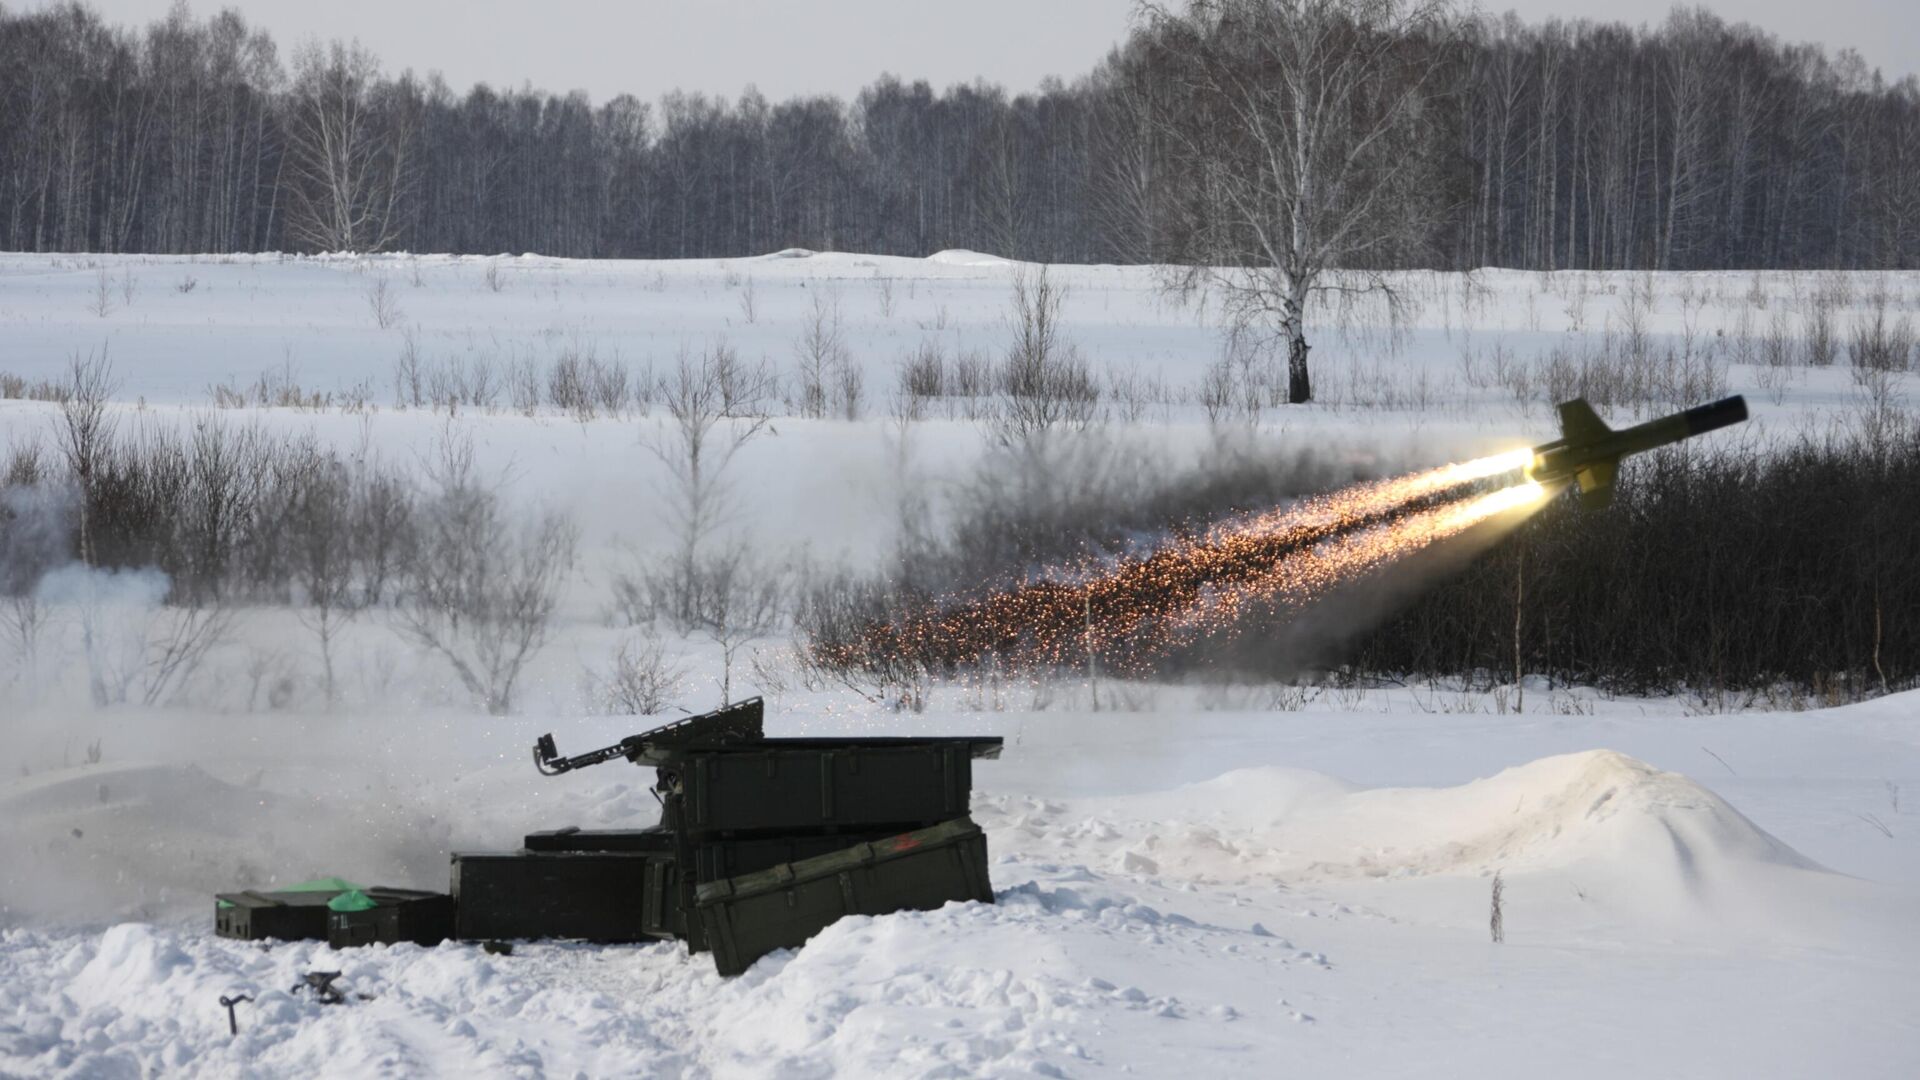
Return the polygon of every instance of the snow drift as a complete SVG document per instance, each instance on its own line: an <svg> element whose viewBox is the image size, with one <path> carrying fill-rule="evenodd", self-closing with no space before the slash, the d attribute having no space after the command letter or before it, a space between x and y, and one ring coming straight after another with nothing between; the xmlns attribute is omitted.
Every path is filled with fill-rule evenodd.
<svg viewBox="0 0 1920 1080"><path fill-rule="evenodd" d="M1821 871L1821 867L1761 829L1717 795L1685 776L1663 771L1615 751L1597 750L1540 759L1458 787L1357 790L1324 775L1277 767L1236 770L1215 779L1153 795L1059 803L1001 800L985 817L1001 847L1075 858L1126 873L1205 884L1292 883L1538 872L1575 873L1628 910L1666 915L1703 913L1747 892L1750 876L1776 870Z"/></svg>

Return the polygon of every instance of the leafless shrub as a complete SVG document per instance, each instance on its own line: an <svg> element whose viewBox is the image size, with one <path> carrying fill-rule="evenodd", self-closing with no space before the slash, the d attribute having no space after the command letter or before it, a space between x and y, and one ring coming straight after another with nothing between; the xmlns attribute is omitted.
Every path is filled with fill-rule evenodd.
<svg viewBox="0 0 1920 1080"><path fill-rule="evenodd" d="M1839 347L1835 331L1832 302L1817 292L1808 305L1804 315L1805 335L1805 356L1807 364L1817 367L1831 366L1836 358Z"/></svg>
<svg viewBox="0 0 1920 1080"><path fill-rule="evenodd" d="M880 276L876 270L875 283L879 313L883 319L891 319L894 312L894 285L891 278Z"/></svg>
<svg viewBox="0 0 1920 1080"><path fill-rule="evenodd" d="M507 285L497 260L488 260L483 275L483 281L487 289L494 293L501 293Z"/></svg>
<svg viewBox="0 0 1920 1080"><path fill-rule="evenodd" d="M1855 817L1867 824L1889 840L1895 836L1889 826L1874 813L1868 812L1866 813L1856 813Z"/></svg>
<svg viewBox="0 0 1920 1080"><path fill-rule="evenodd" d="M1854 288L1851 274L1840 270L1830 270L1820 274L1812 294L1816 306L1830 308L1843 308L1851 306L1854 301Z"/></svg>
<svg viewBox="0 0 1920 1080"><path fill-rule="evenodd" d="M592 380L592 395L600 410L608 416L619 416L625 412L631 401L630 374L626 366L616 360L595 365L591 370Z"/></svg>
<svg viewBox="0 0 1920 1080"><path fill-rule="evenodd" d="M1854 367L1883 371L1904 371L1914 350L1914 329L1912 323L1903 317L1889 322L1886 307L1883 303L1876 305L1871 319L1863 321L1855 326L1848 343L1849 360Z"/></svg>
<svg viewBox="0 0 1920 1080"><path fill-rule="evenodd" d="M118 701L132 701L127 688L136 684L140 692L139 702L150 707L164 702L191 678L211 650L225 640L232 627L233 612L217 600L208 602L163 607L156 611L149 624L142 670L127 673Z"/></svg>
<svg viewBox="0 0 1920 1080"><path fill-rule="evenodd" d="M1491 899L1490 932L1493 943L1498 944L1504 943L1505 938L1504 929L1503 906L1504 883L1502 871L1497 870L1491 882Z"/></svg>
<svg viewBox="0 0 1920 1080"><path fill-rule="evenodd" d="M118 286L123 305L130 306L138 292L139 280L130 265L123 267Z"/></svg>
<svg viewBox="0 0 1920 1080"><path fill-rule="evenodd" d="M1060 309L1066 293L1043 266L1036 271L1021 270L1015 274L1008 324L1013 340L997 375L999 397L989 424L996 438L1007 443L1025 442L1059 428L1082 428L1094 421L1100 392L1089 366L1075 345L1061 334Z"/></svg>
<svg viewBox="0 0 1920 1080"><path fill-rule="evenodd" d="M1797 350L1797 343L1793 334L1790 316L1783 310L1776 310L1771 315L1767 331L1761 345L1761 359L1767 367L1779 369L1795 366Z"/></svg>
<svg viewBox="0 0 1920 1080"><path fill-rule="evenodd" d="M1754 364L1759 353L1754 336L1752 312L1743 306L1737 314L1733 332L1726 336L1727 347L1733 363L1741 365L1750 366Z"/></svg>
<svg viewBox="0 0 1920 1080"><path fill-rule="evenodd" d="M749 274L744 280L739 298L739 304L743 319L749 326L757 321L757 293L753 277Z"/></svg>
<svg viewBox="0 0 1920 1080"><path fill-rule="evenodd" d="M510 361L505 376L508 399L512 408L526 416L532 416L538 411L543 399L543 379L537 363L530 357L515 361Z"/></svg>
<svg viewBox="0 0 1920 1080"><path fill-rule="evenodd" d="M898 395L905 404L906 414L916 420L924 418L934 402L944 397L947 392L946 361L936 342L924 341L899 362L896 375Z"/></svg>
<svg viewBox="0 0 1920 1080"><path fill-rule="evenodd" d="M108 272L105 268L101 268L97 272L92 294L87 308L100 318L105 318L111 313L113 285Z"/></svg>
<svg viewBox="0 0 1920 1080"><path fill-rule="evenodd" d="M585 677L588 700L592 707L606 715L658 715L671 705L685 674L685 667L670 657L658 635L650 632L623 637L612 658L610 669L605 675L589 670Z"/></svg>
<svg viewBox="0 0 1920 1080"><path fill-rule="evenodd" d="M1203 372L1195 397L1206 414L1209 425L1218 426L1226 422L1233 412L1236 398L1236 387L1235 374L1231 361L1226 355L1220 355Z"/></svg>
<svg viewBox="0 0 1920 1080"><path fill-rule="evenodd" d="M948 382L950 394L962 402L967 420L979 420L988 413L988 400L993 388L992 365L986 356L978 349L965 349L954 355Z"/></svg>
<svg viewBox="0 0 1920 1080"><path fill-rule="evenodd" d="M597 359L589 352L584 353L576 347L569 347L562 350L555 359L547 374L548 399L555 407L573 414L583 421L592 419L595 401L592 384L593 378L590 367L597 366Z"/></svg>
<svg viewBox="0 0 1920 1080"><path fill-rule="evenodd" d="M375 278L366 291L366 299L376 324L382 330L389 329L398 324L403 316L398 300L389 280L383 276Z"/></svg>
<svg viewBox="0 0 1920 1080"><path fill-rule="evenodd" d="M1135 366L1125 366L1108 369L1105 396L1114 409L1116 419L1129 424L1136 424L1145 420L1151 406L1165 402L1167 395L1166 388L1157 378L1143 375Z"/></svg>
<svg viewBox="0 0 1920 1080"><path fill-rule="evenodd" d="M307 390L301 386L297 371L291 361L286 361L279 370L263 371L252 384L243 387L231 382L209 385L209 397L216 408L226 409L249 408L286 408L316 411L332 407L335 403L334 394Z"/></svg>
<svg viewBox="0 0 1920 1080"><path fill-rule="evenodd" d="M578 532L563 516L550 512L521 527L509 521L496 491L477 473L471 441L447 434L429 465L429 490L417 509L417 544L403 568L400 602L394 607L394 625L406 637L447 661L466 688L490 713L500 715L510 711L515 685L526 663L544 646L562 582L572 568Z"/></svg>
<svg viewBox="0 0 1920 1080"><path fill-rule="evenodd" d="M865 400L864 385L864 374L860 367L851 363L842 363L837 371L834 383L836 412L845 420L856 421L860 419Z"/></svg>
<svg viewBox="0 0 1920 1080"><path fill-rule="evenodd" d="M838 291L829 286L813 290L809 314L794 348L797 365L794 408L799 415L815 420L827 416L836 378L849 362L842 329Z"/></svg>
<svg viewBox="0 0 1920 1080"><path fill-rule="evenodd" d="M723 338L715 341L708 351L707 360L717 387L722 415L729 417L756 417L764 415L768 400L776 397L778 380L769 361L764 356L756 361L745 361L731 344Z"/></svg>
<svg viewBox="0 0 1920 1080"><path fill-rule="evenodd" d="M191 275L185 275L175 286L176 291L182 295L189 294L197 288L198 282L196 278Z"/></svg>
<svg viewBox="0 0 1920 1080"><path fill-rule="evenodd" d="M401 351L395 363L394 377L397 406L418 408L424 405L422 364L417 337L411 328L404 331Z"/></svg>

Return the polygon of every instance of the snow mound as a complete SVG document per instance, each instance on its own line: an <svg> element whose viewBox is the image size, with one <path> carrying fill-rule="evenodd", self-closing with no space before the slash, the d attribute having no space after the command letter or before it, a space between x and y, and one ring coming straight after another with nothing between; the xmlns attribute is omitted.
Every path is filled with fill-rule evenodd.
<svg viewBox="0 0 1920 1080"><path fill-rule="evenodd" d="M811 258L818 254L814 250L798 247L790 247L762 256L764 260L794 260Z"/></svg>
<svg viewBox="0 0 1920 1080"><path fill-rule="evenodd" d="M1013 265L1012 260L997 256L966 249L946 249L928 256L926 261L940 265L971 267L992 267Z"/></svg>
<svg viewBox="0 0 1920 1080"><path fill-rule="evenodd" d="M1154 795L1066 802L990 799L980 813L999 851L1074 861L1130 876L1199 883L1315 882L1575 871L1598 888L1639 899L1631 906L1697 909L1755 872L1822 870L1694 781L1616 752L1599 750L1540 759L1457 787L1359 790L1320 774L1284 768L1250 768Z"/></svg>
<svg viewBox="0 0 1920 1080"><path fill-rule="evenodd" d="M1561 867L1591 861L1667 865L1688 877L1708 867L1760 862L1811 870L1820 868L1753 824L1721 798L1682 774L1665 772L1615 751L1598 750L1541 759L1456 788L1386 789L1353 793L1336 804L1311 809L1287 829L1319 856L1319 865L1333 873L1478 873L1504 867Z"/></svg>

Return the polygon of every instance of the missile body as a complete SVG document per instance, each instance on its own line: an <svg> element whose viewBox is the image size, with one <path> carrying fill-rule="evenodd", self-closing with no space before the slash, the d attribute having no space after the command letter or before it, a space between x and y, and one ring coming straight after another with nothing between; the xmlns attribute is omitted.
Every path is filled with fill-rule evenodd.
<svg viewBox="0 0 1920 1080"><path fill-rule="evenodd" d="M1563 438L1534 448L1532 462L1524 471L1528 478L1544 485L1572 483L1578 488L1583 505L1597 508L1609 505L1620 458L1646 451L1747 420L1748 412L1744 397L1737 395L1618 431L1607 426L1583 397L1558 405Z"/></svg>

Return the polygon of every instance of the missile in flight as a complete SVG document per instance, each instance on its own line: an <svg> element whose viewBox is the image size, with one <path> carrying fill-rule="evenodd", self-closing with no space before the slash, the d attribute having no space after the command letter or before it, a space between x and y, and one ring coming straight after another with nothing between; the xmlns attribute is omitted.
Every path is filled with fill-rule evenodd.
<svg viewBox="0 0 1920 1080"><path fill-rule="evenodd" d="M1629 455L1644 452L1747 420L1749 413L1743 396L1736 395L1621 430L1611 429L1582 397L1558 405L1562 438L1533 448L1531 462L1523 469L1527 478L1544 486L1571 484L1577 487L1583 507L1601 508L1610 504L1619 461Z"/></svg>

